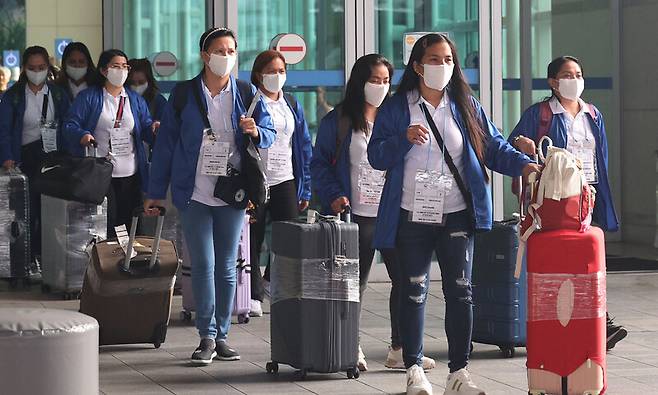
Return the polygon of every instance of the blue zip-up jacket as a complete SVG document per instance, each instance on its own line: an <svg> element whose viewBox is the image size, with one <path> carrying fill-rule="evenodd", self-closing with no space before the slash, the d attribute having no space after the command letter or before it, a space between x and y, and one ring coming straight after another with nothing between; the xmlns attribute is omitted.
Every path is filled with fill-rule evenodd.
<svg viewBox="0 0 658 395"><path fill-rule="evenodd" d="M351 200L351 186L349 149L352 137L352 129L348 133L340 148L341 152L337 162L335 162L336 155L338 126L338 112L334 109L327 114L321 121L317 135L310 167L312 178L313 189L318 195L322 206L321 210L325 214L334 215L330 204L339 197L344 196Z"/></svg>
<svg viewBox="0 0 658 395"><path fill-rule="evenodd" d="M5 93L0 102L0 166L5 160L21 161L21 153L23 126L23 120L26 107L25 88L25 83L17 82L10 88ZM49 93L52 97L55 110L55 119L58 125L57 136L57 141L58 149L63 149L62 128L64 119L69 109L70 103L69 99L65 92L58 86L53 83L48 82Z"/></svg>
<svg viewBox="0 0 658 395"><path fill-rule="evenodd" d="M157 93L151 102L148 102L149 109L153 120L161 120L165 106L166 106L167 100L161 93Z"/></svg>
<svg viewBox="0 0 658 395"><path fill-rule="evenodd" d="M178 83L172 92L164 111L152 157L150 182L148 190L148 198L162 200L166 198L167 190L171 183L172 201L177 208L184 209L188 206L192 197L199 154L203 138L204 122L191 88L187 93L187 98L181 112L177 115L174 105L175 90L183 83ZM253 115L259 131L259 138L255 145L259 148L266 148L270 147L276 135L271 118L262 100L258 101ZM233 103L232 126L235 131L235 140L243 153L245 149L245 136L239 126L239 117L247 112L239 92L235 78L231 75L230 80ZM206 106L206 101L202 86L201 74L193 79L195 88ZM255 95L256 88L252 86L252 91Z"/></svg>
<svg viewBox="0 0 658 395"><path fill-rule="evenodd" d="M375 248L394 248L399 219L404 175L405 156L414 145L408 141L406 134L410 121L409 107L406 93L397 93L379 109L373 131L373 135L368 146L368 160L375 169L388 171L379 207L373 244ZM462 135L464 151L462 156L463 170L462 177L471 195L474 212L475 228L479 230L489 230L493 226L491 186L485 181L483 169L470 142L470 138L461 115L454 101L450 100L452 113ZM485 165L491 170L514 177L520 176L524 167L531 162L527 156L517 151L506 141L486 115L479 102L472 97L473 104L484 128L484 132L488 139L485 156Z"/></svg>
<svg viewBox="0 0 658 395"><path fill-rule="evenodd" d="M67 149L75 156L84 156L84 148L80 143L81 138L88 133L95 137L95 131L103 106L103 87L93 86L80 92L72 104L64 125L64 137ZM139 173L143 191L147 190L149 174L146 154L142 141L152 144L153 140L153 135L151 131L152 120L145 100L135 92L129 89L125 89L128 97L135 125L133 132L133 141L137 156Z"/></svg>
<svg viewBox="0 0 658 395"><path fill-rule="evenodd" d="M608 178L608 149L603 116L594 106L596 114L596 121L588 112L588 118L596 143L596 157L599 182L594 186L596 191L596 200L593 212L593 221L600 225L605 231L617 231L619 226ZM508 138L511 143L516 136L523 135L535 141L540 122L540 103L536 103L526 110ZM552 140L554 145L561 148L567 148L567 126L564 114L554 114L547 134Z"/></svg>
<svg viewBox="0 0 658 395"><path fill-rule="evenodd" d="M302 106L297 101L294 109L292 104L284 94L285 100L292 112L295 120L295 127L292 140L293 173L295 180L298 200L310 201L311 195L311 173L310 168L313 146Z"/></svg>

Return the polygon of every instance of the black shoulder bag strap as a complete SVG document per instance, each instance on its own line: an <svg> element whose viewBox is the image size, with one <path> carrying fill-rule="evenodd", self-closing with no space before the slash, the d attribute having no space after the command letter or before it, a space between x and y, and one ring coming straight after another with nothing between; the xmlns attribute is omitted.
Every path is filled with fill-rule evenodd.
<svg viewBox="0 0 658 395"><path fill-rule="evenodd" d="M211 127L208 116L208 112L207 108L204 104L199 91L199 87L197 83L194 83L192 87L192 92L196 102L198 108L203 120L205 128L211 129Z"/></svg>
<svg viewBox="0 0 658 395"><path fill-rule="evenodd" d="M42 106L41 119L41 123L42 125L46 123L47 119L47 114L48 108L49 98L48 94L44 94L43 99Z"/></svg>
<svg viewBox="0 0 658 395"><path fill-rule="evenodd" d="M468 190L447 148L444 148L444 142L432 117L424 103L419 103L420 107L435 138L439 147L443 153L445 161L454 178L471 214L472 212L472 201Z"/></svg>

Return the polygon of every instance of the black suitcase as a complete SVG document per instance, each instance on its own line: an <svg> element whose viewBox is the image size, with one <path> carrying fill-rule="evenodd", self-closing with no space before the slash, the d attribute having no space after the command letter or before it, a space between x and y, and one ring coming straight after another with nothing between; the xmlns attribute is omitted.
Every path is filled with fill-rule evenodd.
<svg viewBox="0 0 658 395"><path fill-rule="evenodd" d="M305 377L307 372L330 373L346 370L348 378L358 378L357 360L360 304L359 299L358 226L354 223L323 219L313 224L296 221L274 222L272 230L272 249L274 256L271 271L272 304L271 309L271 360L266 367L268 373L278 373L278 364L283 363L300 370L301 379Z"/></svg>
<svg viewBox="0 0 658 395"><path fill-rule="evenodd" d="M3 169L0 173L0 278L10 279L10 286L15 287L19 279L23 279L25 285L27 282L32 271L31 264L31 238L29 220L29 190L27 177L18 170L7 171Z"/></svg>

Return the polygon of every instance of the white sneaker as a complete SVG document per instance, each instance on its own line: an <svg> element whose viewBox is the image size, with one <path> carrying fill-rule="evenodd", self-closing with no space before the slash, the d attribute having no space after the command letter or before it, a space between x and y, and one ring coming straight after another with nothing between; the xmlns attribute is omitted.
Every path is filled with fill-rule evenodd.
<svg viewBox="0 0 658 395"><path fill-rule="evenodd" d="M365 356L360 345L359 344L358 351L358 355L357 366L358 370L363 372L368 370L367 365L367 363L365 359Z"/></svg>
<svg viewBox="0 0 658 395"><path fill-rule="evenodd" d="M402 350L401 348L395 350L389 346L389 351L385 363L385 367L392 369L403 369L405 368L403 359ZM436 361L430 358L423 356L422 359L422 369L427 370L433 369L436 365Z"/></svg>
<svg viewBox="0 0 658 395"><path fill-rule="evenodd" d="M250 309L249 316L252 317L261 317L263 314L262 306L260 301L252 299L250 302Z"/></svg>
<svg viewBox="0 0 658 395"><path fill-rule="evenodd" d="M447 378L446 389L443 395L485 395L485 392L477 387L472 381L470 377L470 374L466 368L463 368L455 372L449 374Z"/></svg>
<svg viewBox="0 0 658 395"><path fill-rule="evenodd" d="M418 365L414 365L407 370L407 388L406 395L432 395L432 385L428 380L422 368Z"/></svg>

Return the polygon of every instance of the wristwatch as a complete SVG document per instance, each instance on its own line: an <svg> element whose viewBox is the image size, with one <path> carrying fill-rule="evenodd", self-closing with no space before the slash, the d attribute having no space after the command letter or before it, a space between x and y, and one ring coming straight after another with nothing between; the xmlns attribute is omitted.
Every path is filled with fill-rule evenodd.
<svg viewBox="0 0 658 395"><path fill-rule="evenodd" d="M523 135L519 135L515 137L512 141L515 146L516 146L517 141L522 137L524 137Z"/></svg>

